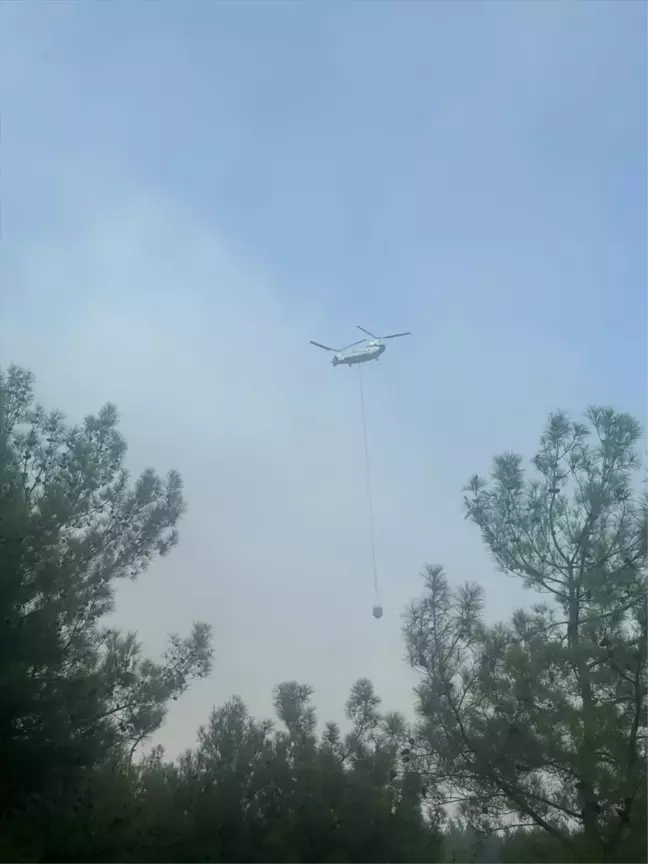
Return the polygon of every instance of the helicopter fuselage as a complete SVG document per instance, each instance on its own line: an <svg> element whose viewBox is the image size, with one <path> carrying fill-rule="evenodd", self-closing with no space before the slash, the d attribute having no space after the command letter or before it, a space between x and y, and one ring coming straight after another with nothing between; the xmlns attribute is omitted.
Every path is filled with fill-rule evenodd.
<svg viewBox="0 0 648 864"><path fill-rule="evenodd" d="M354 365L378 359L386 349L385 344L378 340L374 340L361 348L337 352L334 356L332 360L333 365Z"/></svg>

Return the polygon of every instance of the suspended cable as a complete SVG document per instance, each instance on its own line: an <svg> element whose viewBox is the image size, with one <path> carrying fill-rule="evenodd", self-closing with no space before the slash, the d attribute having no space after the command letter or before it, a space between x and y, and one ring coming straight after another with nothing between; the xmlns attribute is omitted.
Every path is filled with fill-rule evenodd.
<svg viewBox="0 0 648 864"><path fill-rule="evenodd" d="M377 605L379 601L379 593L377 569L375 545L375 535L371 483L370 463L369 456L364 395L362 369L362 365L358 363L362 421L365 457L366 489L368 504L373 570L373 579L376 601ZM379 606L374 607L374 614L376 614L376 610ZM382 614L382 608L379 613Z"/></svg>

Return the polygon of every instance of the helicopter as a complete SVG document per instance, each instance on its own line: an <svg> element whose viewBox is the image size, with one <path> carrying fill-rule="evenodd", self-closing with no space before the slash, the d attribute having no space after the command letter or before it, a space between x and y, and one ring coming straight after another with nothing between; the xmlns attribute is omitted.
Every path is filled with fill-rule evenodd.
<svg viewBox="0 0 648 864"><path fill-rule="evenodd" d="M378 359L387 348L383 340L411 335L411 331L378 337L359 325L356 325L358 329L367 334L372 340L362 339L338 349L333 348L311 340L310 343L326 351L334 352L331 363L335 366L343 364L350 366ZM363 348L354 347L363 344Z"/></svg>

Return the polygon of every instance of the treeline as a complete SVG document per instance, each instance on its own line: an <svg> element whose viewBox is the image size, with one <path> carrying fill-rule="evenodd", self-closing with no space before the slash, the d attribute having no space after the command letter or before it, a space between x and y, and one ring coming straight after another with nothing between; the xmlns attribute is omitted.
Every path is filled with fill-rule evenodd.
<svg viewBox="0 0 648 864"><path fill-rule="evenodd" d="M357 681L347 701L348 731L329 723L319 730L310 686L287 681L275 690L275 721L255 720L237 697L215 711L198 733L196 746L171 762L158 747L143 758L139 747L159 730L169 704L212 669L212 635L209 625L197 622L188 636L171 636L163 658L145 658L135 635L105 626L119 579L134 578L174 546L184 503L181 479L174 471L163 478L151 470L132 480L124 469L125 443L117 430L117 411L110 404L75 428L34 402L31 374L12 366L0 379L0 859L7 861L300 861L518 861L646 861L647 513L637 450L642 432L633 417L607 409L590 409L583 424L558 413L550 417L528 478L519 455L497 456L489 480L475 476L465 490L466 511L500 568L535 592L535 603L495 626L482 620L482 587L471 583L452 590L440 566L425 568L423 594L407 609L404 636L410 663L419 675L413 725L397 713L385 712L369 680Z"/></svg>

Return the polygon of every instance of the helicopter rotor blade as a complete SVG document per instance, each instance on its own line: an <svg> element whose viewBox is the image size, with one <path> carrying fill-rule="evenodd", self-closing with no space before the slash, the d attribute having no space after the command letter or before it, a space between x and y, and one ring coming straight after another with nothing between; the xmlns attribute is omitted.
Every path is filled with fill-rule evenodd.
<svg viewBox="0 0 648 864"><path fill-rule="evenodd" d="M331 348L315 341L311 340L310 339L310 344L312 344L324 350L331 351L335 351L338 349Z"/></svg>
<svg viewBox="0 0 648 864"><path fill-rule="evenodd" d="M411 335L411 331L407 331L409 332L398 333L380 337L382 339L395 338L404 336Z"/></svg>
<svg viewBox="0 0 648 864"><path fill-rule="evenodd" d="M362 343L366 341L367 340L363 339L347 345L340 349L337 350L342 351L343 351Z"/></svg>
<svg viewBox="0 0 648 864"><path fill-rule="evenodd" d="M369 331L359 325L356 325L358 329L370 336L373 340L379 337L377 337Z"/></svg>

